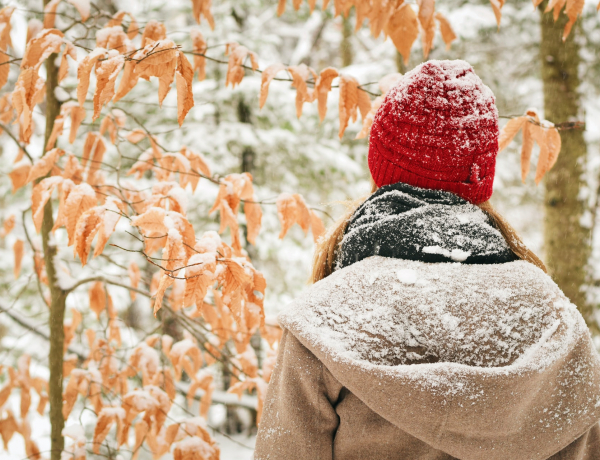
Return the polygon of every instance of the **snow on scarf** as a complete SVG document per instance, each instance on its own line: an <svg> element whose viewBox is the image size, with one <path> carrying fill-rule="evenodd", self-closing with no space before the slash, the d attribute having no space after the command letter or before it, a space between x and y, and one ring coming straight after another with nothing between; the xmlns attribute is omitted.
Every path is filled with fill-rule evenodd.
<svg viewBox="0 0 600 460"><path fill-rule="evenodd" d="M415 260L427 262L445 262L452 261L473 264L488 264L503 263L516 260L517 256L511 251L502 235L494 226L487 215L478 207L447 191L422 189L399 182L382 187L369 197L355 212L349 221L342 241L336 269L340 269L366 258L375 255L392 258Z"/></svg>

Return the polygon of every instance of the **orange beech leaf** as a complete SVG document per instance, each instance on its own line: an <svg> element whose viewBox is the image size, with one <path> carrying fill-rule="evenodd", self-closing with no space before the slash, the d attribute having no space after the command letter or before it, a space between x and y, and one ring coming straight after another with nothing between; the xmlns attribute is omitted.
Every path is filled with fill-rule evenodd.
<svg viewBox="0 0 600 460"><path fill-rule="evenodd" d="M151 384L155 379L156 376L159 371L160 358L158 353L152 346L145 342L143 342L136 346L129 358L128 364L137 372L142 373L142 382L144 386Z"/></svg>
<svg viewBox="0 0 600 460"><path fill-rule="evenodd" d="M25 143L29 143L32 133L32 115L35 105L43 101L45 90L45 82L38 74L38 67L34 67L24 68L22 67L13 91L11 95L12 104L16 112L20 127L20 132L21 140Z"/></svg>
<svg viewBox="0 0 600 460"><path fill-rule="evenodd" d="M115 342L119 348L122 344L119 323L118 319L112 317L109 321L109 331L108 338L109 342Z"/></svg>
<svg viewBox="0 0 600 460"><path fill-rule="evenodd" d="M66 42L61 58L58 75L58 81L61 82L68 74L68 69L69 71L67 56L72 57L70 58L77 62L77 53L74 45L70 42Z"/></svg>
<svg viewBox="0 0 600 460"><path fill-rule="evenodd" d="M265 397L268 385L262 378L258 377L254 378L248 378L242 382L238 382L231 386L226 392L231 393L237 394L241 400L244 390L249 390L256 389L257 393L257 422L259 424Z"/></svg>
<svg viewBox="0 0 600 460"><path fill-rule="evenodd" d="M11 99L11 93L5 93L0 99L0 122L8 124L13 120L14 116L14 110ZM23 149L19 149L18 155L13 162L18 162L23 158L24 154ZM3 131L0 127L0 135Z"/></svg>
<svg viewBox="0 0 600 460"><path fill-rule="evenodd" d="M115 144L116 140L118 127L113 116L109 114L104 117L100 125L100 129L99 131L102 136L107 132L108 132L111 143Z"/></svg>
<svg viewBox="0 0 600 460"><path fill-rule="evenodd" d="M210 444L200 437L194 436L185 438L185 439L174 444L173 453L173 460L219 460L219 450L217 446Z"/></svg>
<svg viewBox="0 0 600 460"><path fill-rule="evenodd" d="M569 20L565 26L562 39L565 42L571 31L572 27L577 20L578 16L582 14L585 3L585 0L566 0L566 4L565 13L568 16Z"/></svg>
<svg viewBox="0 0 600 460"><path fill-rule="evenodd" d="M156 319L156 314L162 307L162 302L165 295L166 290L173 284L174 279L165 273L163 273L156 289L156 293L154 295L154 316Z"/></svg>
<svg viewBox="0 0 600 460"><path fill-rule="evenodd" d="M540 147L540 151L537 166L535 180L536 184L538 186L543 177L555 164L561 149L561 137L554 125L548 122L542 122L542 126L533 133L536 141Z"/></svg>
<svg viewBox="0 0 600 460"><path fill-rule="evenodd" d="M106 54L106 50L102 48L97 48L84 57L78 65L77 74L78 83L77 90L77 96L80 108L82 108L86 99L90 81L90 75L93 67L95 66L99 59L103 58Z"/></svg>
<svg viewBox="0 0 600 460"><path fill-rule="evenodd" d="M102 282L98 281L93 284L89 290L89 300L90 308L96 315L98 319L106 307L106 293Z"/></svg>
<svg viewBox="0 0 600 460"><path fill-rule="evenodd" d="M372 7L371 2L357 2L355 5L355 11L356 19L355 32L359 31L364 21L369 15L371 11ZM312 0L313 5L310 6L314 9L314 3L316 3L316 0ZM312 13L312 8L311 11Z"/></svg>
<svg viewBox="0 0 600 460"><path fill-rule="evenodd" d="M326 116L327 108L327 100L329 91L331 91L332 80L339 76L339 72L334 67L328 67L321 71L315 85L315 91L318 102L318 110L321 123Z"/></svg>
<svg viewBox="0 0 600 460"><path fill-rule="evenodd" d="M254 245L256 244L256 239L260 231L262 220L262 210L259 203L257 202L256 197L253 196L251 201L248 200L244 202L244 213L246 217L246 221L247 233L246 237L249 242Z"/></svg>
<svg viewBox="0 0 600 460"><path fill-rule="evenodd" d="M242 370L248 377L253 378L258 377L258 360L255 352L253 348L248 345L244 351L236 355L235 359L239 363Z"/></svg>
<svg viewBox="0 0 600 460"><path fill-rule="evenodd" d="M239 235L239 226L237 218L227 201L224 199L221 200L219 209L220 213L220 224L219 233L222 234L228 227L230 228L231 238L232 243L231 244L232 248L237 251L241 251L241 243Z"/></svg>
<svg viewBox="0 0 600 460"><path fill-rule="evenodd" d="M145 47L147 44L166 39L166 28L164 24L159 22L155 20L150 20L146 25L143 32L141 42L142 47Z"/></svg>
<svg viewBox="0 0 600 460"><path fill-rule="evenodd" d="M70 117L71 123L69 134L69 143L73 143L76 138L77 132L83 120L85 119L86 113L85 109L79 107L75 101L69 101L71 102L64 103L61 107L61 114L65 117Z"/></svg>
<svg viewBox="0 0 600 460"><path fill-rule="evenodd" d="M139 282L141 278L140 270L137 264L133 260L128 267L128 274L130 281L131 287L137 289L139 285ZM137 293L133 290L129 290L130 296L132 301L134 301L136 297Z"/></svg>
<svg viewBox="0 0 600 460"><path fill-rule="evenodd" d="M117 26L105 27L96 32L96 48L103 48L109 50L114 50L121 54L133 51L135 48L125 33L120 25Z"/></svg>
<svg viewBox="0 0 600 460"><path fill-rule="evenodd" d="M125 61L123 74L120 80L120 82L114 97L114 103L120 100L134 88L137 83L139 79L139 75L135 74L136 61L130 60Z"/></svg>
<svg viewBox="0 0 600 460"><path fill-rule="evenodd" d="M20 188L27 184L27 179L29 175L31 169L31 165L27 162L23 162L14 166L12 171L9 174L12 184L13 194Z"/></svg>
<svg viewBox="0 0 600 460"><path fill-rule="evenodd" d="M271 82L278 72L287 68L282 64L274 64L269 66L262 72L261 79L260 97L259 104L259 108L262 109L267 99L268 95L269 86Z"/></svg>
<svg viewBox="0 0 600 460"><path fill-rule="evenodd" d="M251 62L251 67L253 71L258 70L258 58L256 53L249 51L247 48L236 43L228 43L224 55L229 56L227 73L226 78L226 87L231 84L232 88L240 84L244 76L244 62L247 57L249 57Z"/></svg>
<svg viewBox="0 0 600 460"><path fill-rule="evenodd" d="M412 8L410 4L403 2L393 13L385 26L385 32L392 40L397 50L403 56L405 65L407 64L410 56L410 51L414 42L417 38L419 33L419 23L417 15Z"/></svg>
<svg viewBox="0 0 600 460"><path fill-rule="evenodd" d="M194 375L190 376L192 382L188 389L186 397L188 401L188 405L192 405L196 395L197 390L200 389L204 391L204 393L201 398L200 409L199 407L200 416L206 418L212 402L212 395L215 388L213 375L207 369L202 369Z"/></svg>
<svg viewBox="0 0 600 460"><path fill-rule="evenodd" d="M213 283L215 278L216 262L216 253L206 253L204 254L195 254L190 257L187 263L185 274L185 289L183 302L185 307L196 303L197 308L201 309L203 305L203 301L207 293L208 289Z"/></svg>
<svg viewBox="0 0 600 460"><path fill-rule="evenodd" d="M14 214L11 214L4 220L2 228L0 231L0 237L4 238L5 237L14 229L16 222L16 218Z"/></svg>
<svg viewBox="0 0 600 460"><path fill-rule="evenodd" d="M510 119L501 131L499 137L498 141L499 147L499 152L505 149L508 145L513 140L516 135L523 127L527 121L527 116L523 116Z"/></svg>
<svg viewBox="0 0 600 460"><path fill-rule="evenodd" d="M186 265L187 259L185 250L183 245L184 241L180 231L175 228L169 228L167 232L167 241L163 250L162 267L166 270L175 270L175 274L177 273L177 269Z"/></svg>
<svg viewBox="0 0 600 460"><path fill-rule="evenodd" d="M101 225L104 212L104 210L101 206L97 206L86 211L78 218L74 236L74 254L79 256L82 266L86 264L90 250L92 242Z"/></svg>
<svg viewBox="0 0 600 460"><path fill-rule="evenodd" d="M101 218L101 224L98 233L98 237L93 255L96 257L102 253L107 242L112 233L114 233L117 224L121 216L121 211L119 208L119 203L114 197L108 198L103 207L103 212Z"/></svg>
<svg viewBox="0 0 600 460"><path fill-rule="evenodd" d="M435 23L434 19L435 7L435 0L417 0L418 8L419 6L418 18L421 28L421 35L423 47L423 52L425 59L429 54L433 43L435 32Z"/></svg>
<svg viewBox="0 0 600 460"><path fill-rule="evenodd" d="M281 16L285 11L286 5L286 1L288 0L279 0L277 10L277 16Z"/></svg>
<svg viewBox="0 0 600 460"><path fill-rule="evenodd" d="M194 58L194 64L193 68L194 74L197 70L198 74L198 81L204 80L206 76L206 58L197 54L204 54L207 48L207 44L200 30L196 29L192 29L190 32L190 37L192 41L193 51L195 53Z"/></svg>
<svg viewBox="0 0 600 460"><path fill-rule="evenodd" d="M361 92L358 88L358 81L353 77L346 75L340 75L339 92L339 117L340 121L339 136L341 140L350 120L356 121L357 117L357 113L359 106L359 92ZM370 101L369 103L369 110L370 108Z"/></svg>
<svg viewBox="0 0 600 460"><path fill-rule="evenodd" d="M73 408L77 399L78 394L82 391L87 391L89 383L87 371L82 369L74 369L71 373L63 394L63 405L62 410L64 419L67 419Z"/></svg>
<svg viewBox="0 0 600 460"><path fill-rule="evenodd" d="M500 27L501 17L502 15L501 10L504 5L505 1L506 0L490 0L491 5L497 22L498 28Z"/></svg>
<svg viewBox="0 0 600 460"><path fill-rule="evenodd" d="M277 212L282 228L279 237L281 239L285 236L290 228L296 223L297 203L293 195L283 193L279 195L277 202Z"/></svg>
<svg viewBox="0 0 600 460"><path fill-rule="evenodd" d="M374 120L375 115L380 106L383 101L383 96L380 96L373 100L371 104L371 108L363 119L363 125L361 131L357 135L355 139L360 139L364 138L368 136Z"/></svg>
<svg viewBox="0 0 600 460"><path fill-rule="evenodd" d="M127 29L127 35L130 40L136 37L139 31L139 27L135 19L131 13L121 10L114 14L110 21L107 23L105 27L112 27L122 25L123 18L127 15L130 19L129 25Z"/></svg>
<svg viewBox="0 0 600 460"><path fill-rule="evenodd" d="M192 84L194 73L194 71L189 61L182 52L178 52L178 56L176 72L177 104L178 118L178 122L181 127L184 119L189 111L194 105L194 101L192 89Z"/></svg>
<svg viewBox="0 0 600 460"><path fill-rule="evenodd" d="M134 69L135 76L148 80L154 76L159 78L159 92L158 96L159 104L163 101L170 89L171 84L174 80L177 63L177 57L179 53L174 42L167 39L156 42L152 42L142 50L138 51L133 57L136 63Z"/></svg>
<svg viewBox="0 0 600 460"><path fill-rule="evenodd" d="M15 279L18 279L20 272L21 268L21 264L24 250L24 243L22 239L17 239L13 245L14 261L14 273Z"/></svg>
<svg viewBox="0 0 600 460"><path fill-rule="evenodd" d="M157 232L162 234L166 234L168 229L165 223L166 212L163 208L155 207L151 207L144 213L132 218L131 225L139 227L144 232Z"/></svg>
<svg viewBox="0 0 600 460"><path fill-rule="evenodd" d="M46 151L50 151L55 146L58 136L62 135L64 124L64 118L60 115L55 118L52 130L45 148ZM35 169L35 163L34 166Z"/></svg>
<svg viewBox="0 0 600 460"><path fill-rule="evenodd" d="M291 86L296 88L296 109L297 117L300 118L304 102L313 102L315 98L315 94L314 89L309 89L307 86L307 81L312 77L314 83L318 79L316 72L311 68L303 64L299 64L301 65L288 67L288 71L292 76L293 80Z"/></svg>
<svg viewBox="0 0 600 460"><path fill-rule="evenodd" d="M204 16L208 23L211 29L214 30L215 25L213 17L210 8L211 8L212 0L192 0L193 16L199 25L201 22L201 17Z"/></svg>
<svg viewBox="0 0 600 460"><path fill-rule="evenodd" d="M189 161L192 172L197 174L184 174L180 179L180 184L182 188L186 187L188 183L191 184L192 190L194 192L200 179L198 173L208 178L211 178L211 173L204 156L191 150L184 145L181 149L180 153L186 157Z"/></svg>
<svg viewBox="0 0 600 460"><path fill-rule="evenodd" d="M66 210L65 216L66 224L66 228L68 236L68 244L69 246L73 244L75 231L78 218L86 211L91 208L96 204L96 196L92 187L86 183L82 183L75 186L69 194L65 202Z"/></svg>
<svg viewBox="0 0 600 460"><path fill-rule="evenodd" d="M55 188L65 180L59 176L53 176L42 180L32 188L32 218L37 232L40 233L44 212L44 208L51 196Z"/></svg>
<svg viewBox="0 0 600 460"><path fill-rule="evenodd" d="M119 54L110 56L116 51L112 51L108 53L108 58L97 62L95 73L96 73L97 83L93 101L94 103L94 111L92 119L93 121L97 119L103 106L112 99L115 93L115 85L116 79L124 63L124 56Z"/></svg>
<svg viewBox="0 0 600 460"><path fill-rule="evenodd" d="M357 91L358 99L357 103L363 122L371 110L372 104L369 94L365 91L358 87L358 93Z"/></svg>
<svg viewBox="0 0 600 460"><path fill-rule="evenodd" d="M7 417L0 419L0 436L2 437L4 448L8 453L8 444L12 438L12 436L20 431L20 428L11 410L7 409L5 412Z"/></svg>
<svg viewBox="0 0 600 460"><path fill-rule="evenodd" d="M0 390L0 408L2 408L9 398L14 387L14 383L13 383L12 379L7 382L4 385Z"/></svg>
<svg viewBox="0 0 600 460"><path fill-rule="evenodd" d="M21 69L34 68L37 70L48 57L53 53L58 53L62 44L66 42L64 39L64 34L60 31L56 29L46 27L46 28L36 35L27 45L21 64Z"/></svg>
<svg viewBox="0 0 600 460"><path fill-rule="evenodd" d="M68 377L71 373L77 366L78 359L77 355L66 355L63 361L63 378L64 378Z"/></svg>
<svg viewBox="0 0 600 460"><path fill-rule="evenodd" d="M449 50L452 43L457 37L450 23L445 16L439 12L435 12L435 18L439 23L441 35L443 40L446 45L446 49Z"/></svg>
<svg viewBox="0 0 600 460"><path fill-rule="evenodd" d="M149 425L143 420L139 420L134 426L135 438L135 442L133 450L133 454L130 460L136 460L140 450L141 446L149 432Z"/></svg>
<svg viewBox="0 0 600 460"><path fill-rule="evenodd" d="M69 345L75 336L76 330L82 319L81 313L77 310L71 307L72 314L72 318L65 319L63 327L64 333L64 351L66 352Z"/></svg>
<svg viewBox="0 0 600 460"><path fill-rule="evenodd" d="M399 5L395 2L388 1L386 2L372 2L369 18L369 24L372 35L377 38L386 25L390 21L390 17L393 13L394 9ZM326 4L329 0L325 0Z"/></svg>
<svg viewBox="0 0 600 460"><path fill-rule="evenodd" d="M105 407L99 412L94 432L93 441L94 445L93 450L95 454L99 454L101 445L108 434L112 426L116 424L118 433L120 430L120 425L123 421L125 417L125 410L120 407Z"/></svg>
<svg viewBox="0 0 600 460"><path fill-rule="evenodd" d="M521 153L521 164L522 180L524 184L530 168L530 162L534 144L534 130L539 127L527 121L523 125L523 131ZM539 122L539 117L534 110L528 110L525 117L531 116L536 122Z"/></svg>
<svg viewBox="0 0 600 460"><path fill-rule="evenodd" d="M84 22L89 18L90 14L90 0L65 0L69 3L74 6L76 10L77 10L81 17L81 21Z"/></svg>
<svg viewBox="0 0 600 460"><path fill-rule="evenodd" d="M47 175L52 169L59 157L65 153L62 149L58 149L54 148L54 149L48 151L39 159L34 163L32 167L26 180L26 183L32 182L39 178Z"/></svg>
<svg viewBox="0 0 600 460"><path fill-rule="evenodd" d="M299 194L293 194L296 204L296 223L298 223L306 235L310 228L311 224L311 220L310 211L303 197Z"/></svg>
<svg viewBox="0 0 600 460"><path fill-rule="evenodd" d="M146 137L147 137L147 133L142 129L138 128L139 129L135 129L129 133L126 137L126 139L130 142L134 144L136 144Z"/></svg>
<svg viewBox="0 0 600 460"><path fill-rule="evenodd" d="M557 21L561 10L563 9L567 1L568 0L550 0L548 3L546 8L544 12L547 13L553 10L553 15L554 21Z"/></svg>
<svg viewBox="0 0 600 460"><path fill-rule="evenodd" d="M0 49L5 51L9 45L12 47L11 37L10 39L11 25L10 20L13 13L16 8L13 6L6 6L0 10Z"/></svg>
<svg viewBox="0 0 600 460"><path fill-rule="evenodd" d="M34 37L43 29L44 29L43 23L39 20L35 18L33 18L28 21L28 25L26 39L26 44L28 44L31 40Z"/></svg>
<svg viewBox="0 0 600 460"><path fill-rule="evenodd" d="M240 203L242 199L249 199L253 196L252 181L252 176L248 172L240 174L228 174L220 183L219 191L217 197L213 206L209 212L209 214L218 209L221 204L221 200L225 200L235 216L238 212Z"/></svg>
<svg viewBox="0 0 600 460"><path fill-rule="evenodd" d="M66 201L70 192L72 191L76 184L70 179L66 178L61 182L59 184L60 188L59 193L60 198L59 201L58 213L52 230L54 232L59 228L66 225Z"/></svg>
<svg viewBox="0 0 600 460"><path fill-rule="evenodd" d="M314 210L310 210L311 223L311 227L313 235L314 242L317 243L319 239L325 232L325 228L322 221L319 217Z"/></svg>
<svg viewBox="0 0 600 460"><path fill-rule="evenodd" d="M62 0L52 0L47 4L45 5L44 10L44 28L46 29L53 28L55 23L56 11L59 4Z"/></svg>
<svg viewBox="0 0 600 460"><path fill-rule="evenodd" d="M184 339L172 345L168 353L168 355L174 370L176 380L181 380L181 373L183 369L183 361L187 355L198 364L194 367L200 367L202 363L202 359L200 351L195 343L189 339Z"/></svg>
<svg viewBox="0 0 600 460"><path fill-rule="evenodd" d="M9 65L10 57L8 54L4 53L2 49L0 49L0 89L7 83L9 75L9 71L10 67Z"/></svg>

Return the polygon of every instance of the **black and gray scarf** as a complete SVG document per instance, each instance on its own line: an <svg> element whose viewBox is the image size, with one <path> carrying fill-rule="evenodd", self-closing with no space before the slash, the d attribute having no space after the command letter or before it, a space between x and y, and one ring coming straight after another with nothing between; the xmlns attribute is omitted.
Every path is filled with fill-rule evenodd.
<svg viewBox="0 0 600 460"><path fill-rule="evenodd" d="M509 262L517 259L516 255L511 251L502 235L495 227L487 215L478 207L450 192L417 188L400 182L379 189L358 208L350 219L343 238L338 256L337 269L345 267L372 255L429 262L459 262L471 264L489 264Z"/></svg>

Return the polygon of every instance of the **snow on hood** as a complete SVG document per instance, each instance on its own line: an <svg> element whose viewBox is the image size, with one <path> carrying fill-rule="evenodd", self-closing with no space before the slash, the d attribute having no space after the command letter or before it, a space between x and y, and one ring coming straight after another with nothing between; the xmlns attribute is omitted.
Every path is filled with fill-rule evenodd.
<svg viewBox="0 0 600 460"><path fill-rule="evenodd" d="M375 412L403 430L436 448L461 459L544 459L566 446L600 419L600 360L593 346L583 318L551 279L538 268L524 261L490 265L469 265L457 263L428 263L374 256L338 271L309 288L279 316L280 324L289 330L324 363L338 380Z"/></svg>

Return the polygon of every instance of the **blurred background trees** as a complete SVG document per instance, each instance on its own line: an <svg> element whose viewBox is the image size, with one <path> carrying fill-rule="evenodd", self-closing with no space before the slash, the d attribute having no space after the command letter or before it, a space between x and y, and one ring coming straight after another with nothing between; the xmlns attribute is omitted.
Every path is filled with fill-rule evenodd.
<svg viewBox="0 0 600 460"><path fill-rule="evenodd" d="M531 177L522 185L520 170L520 137L499 155L493 203L522 234L526 243L545 260L556 282L579 307L594 332L598 331L599 248L596 221L600 166L599 141L600 29L594 3L588 3L565 43L561 38L568 17L562 13L555 23L544 2L535 10L530 0L512 0L504 4L500 29L488 0L439 0L435 8L449 20L458 38L448 50L438 32L428 59L466 59L496 95L502 124L534 106L553 123L585 122L585 128L561 130L563 146L557 164L538 188ZM296 118L295 91L288 81L273 80L264 109L258 106L261 76L248 70L237 88L225 87L226 65L207 59L205 80L193 82L195 104L180 129L177 125L177 95L173 88L161 107L157 106L157 82L142 82L117 103L111 103L103 113L117 107L127 115L127 132L143 127L151 131L165 148L177 151L184 145L204 155L217 181L230 174L251 172L255 192L263 204L262 229L254 246L247 243L244 217L240 220L244 250L268 282L265 300L267 323L273 324L276 312L305 286L314 243L295 225L284 240L276 238L281 230L275 201L281 193L300 193L328 225L344 210L341 201L367 194L370 188L366 159L368 140L354 140L362 127L360 121L350 124L342 138L338 138L338 90L330 91L325 121L320 122L316 104L304 104L302 118ZM312 66L317 72L332 65L355 78L374 94L379 93L377 83L384 75L409 71L424 60L421 40L416 40L407 63L384 35L374 38L366 22L355 31L356 10L350 8L348 17L335 16L333 6L310 13L307 1L295 12L291 0L280 17L274 0L213 0L214 30L193 20L191 0L125 2L121 0L93 1L92 13L106 11L93 26L72 25L82 36L90 29L89 39L78 42L84 47L94 48L93 34L119 10L130 11L142 30L151 19L166 24L167 37L186 50L192 49L190 30L200 28L208 45L206 54L222 61L226 43L236 42L257 53L261 70L275 63ZM83 269L68 249L52 256L53 239L46 228L47 239L35 234L29 213L31 188L20 188L13 196L10 175L19 150L16 143L4 134L0 147L3 163L0 180L1 220L17 219L14 229L0 240L2 302L0 306L0 366L11 367L26 353L31 355L30 376L48 380L49 371L47 330L63 328L64 320L53 317L40 290L33 256L43 252L73 277L99 276L127 283L127 270L132 260L140 265L142 289L149 291L155 269L139 255L110 246ZM225 365L215 372L216 393L207 418L211 434L221 446L221 458L251 458L252 434L256 426L256 390L241 399L224 392L236 378ZM190 337L180 317L165 309L154 320L151 300L138 295L134 300L126 289L108 286L124 341L124 356L153 334L169 335L178 343ZM58 85L49 84L46 99L33 112L34 132L27 150L39 157L52 130L53 104L77 100L75 65L71 65L70 74ZM219 185L203 179L195 193L188 193L187 217L198 233L219 229L219 215L208 213L217 196ZM73 308L83 315L67 354L87 349L86 328L103 333L106 328L89 309L88 287L71 292L65 302L67 322L73 320ZM41 0L13 0L1 6L13 5L10 55L23 57L30 19L44 20ZM47 412L31 415L31 426L42 457L50 457L50 429ZM93 122L88 113L73 147L63 139L57 144L80 156L87 132L99 130L102 117ZM66 426L81 423L90 439L97 419L78 402ZM13 250L16 240L29 241L36 253L26 253L17 280L14 275ZM198 412L198 402L179 395L172 416L182 418ZM258 335L251 339L259 370L274 353ZM124 155L110 149L106 160L115 165L119 157L137 158L149 143L144 139L143 148L123 143ZM15 435L7 445L9 458L18 459L31 455L21 438ZM73 7L62 5L56 18L57 28L68 28L77 14ZM121 247L131 248L135 241L121 226L109 241ZM0 97L13 89L20 62L14 62ZM18 414L19 399L11 400L2 409L1 420L8 420L7 408ZM42 75L51 76L56 62L50 58ZM103 445L103 454L114 459L118 452ZM139 459L152 457L146 446L139 450ZM1 130L17 133L16 126L5 124ZM0 383L6 385L10 378L4 368ZM125 159L124 172L135 162ZM88 53L79 48L79 60ZM146 175L146 187L154 185ZM120 452L127 459L132 452ZM50 345L62 350L60 343Z"/></svg>

